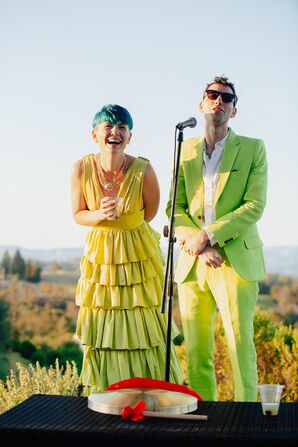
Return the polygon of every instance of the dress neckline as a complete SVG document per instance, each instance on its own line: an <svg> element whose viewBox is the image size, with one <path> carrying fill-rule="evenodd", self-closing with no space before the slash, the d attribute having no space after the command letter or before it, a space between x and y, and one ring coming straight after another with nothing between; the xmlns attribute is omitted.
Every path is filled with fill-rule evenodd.
<svg viewBox="0 0 298 447"><path fill-rule="evenodd" d="M120 184L120 187L116 196L113 197L118 198L124 184L132 167L135 163L141 157L136 157L128 168L124 175L122 180ZM95 155L97 154L92 154L93 156L93 163L95 172L95 176L97 185L97 189L99 194L99 196L105 197L105 196L102 190L98 175L96 162L95 159Z"/></svg>

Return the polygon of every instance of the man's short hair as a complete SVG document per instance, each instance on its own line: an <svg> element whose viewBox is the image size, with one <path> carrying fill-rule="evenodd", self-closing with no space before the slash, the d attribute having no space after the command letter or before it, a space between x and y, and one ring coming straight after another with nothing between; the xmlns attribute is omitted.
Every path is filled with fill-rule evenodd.
<svg viewBox="0 0 298 447"><path fill-rule="evenodd" d="M94 117L93 122L93 129L99 124L104 122L108 122L113 125L117 124L119 121L128 126L130 130L133 128L133 120L128 110L121 106L116 104L105 104L102 108Z"/></svg>
<svg viewBox="0 0 298 447"><path fill-rule="evenodd" d="M235 97L234 102L234 104L235 106L238 100L234 84L228 80L228 77L222 76L216 76L212 82L208 83L204 91L204 93L203 97L205 96L206 90L208 90L210 86L216 83L226 86L230 87L232 90Z"/></svg>

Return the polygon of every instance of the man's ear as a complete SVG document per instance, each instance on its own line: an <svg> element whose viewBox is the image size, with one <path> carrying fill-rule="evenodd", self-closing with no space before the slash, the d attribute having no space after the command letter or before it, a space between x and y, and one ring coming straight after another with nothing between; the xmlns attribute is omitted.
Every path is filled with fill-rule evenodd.
<svg viewBox="0 0 298 447"><path fill-rule="evenodd" d="M131 140L132 136L132 133L130 131L130 136L129 140L127 144L129 144Z"/></svg>
<svg viewBox="0 0 298 447"><path fill-rule="evenodd" d="M234 109L230 117L230 118L234 118L236 116L237 112L237 108L235 106Z"/></svg>
<svg viewBox="0 0 298 447"><path fill-rule="evenodd" d="M200 112L203 112L203 101L202 99L199 106Z"/></svg>

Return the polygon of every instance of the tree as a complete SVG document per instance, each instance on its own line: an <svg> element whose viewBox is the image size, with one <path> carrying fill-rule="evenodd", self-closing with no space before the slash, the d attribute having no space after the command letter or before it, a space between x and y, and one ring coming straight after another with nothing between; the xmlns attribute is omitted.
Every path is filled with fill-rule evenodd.
<svg viewBox="0 0 298 447"><path fill-rule="evenodd" d="M10 272L11 270L11 259L7 250L5 250L5 251L2 258L1 265L4 270L4 271L5 279Z"/></svg>
<svg viewBox="0 0 298 447"><path fill-rule="evenodd" d="M36 352L36 347L28 340L24 340L24 341L20 343L19 351L22 356L23 357L27 359L31 359L32 355Z"/></svg>
<svg viewBox="0 0 298 447"><path fill-rule="evenodd" d="M9 317L9 304L5 301L1 299L0 300L0 349L4 349L8 344L10 338L11 328Z"/></svg>
<svg viewBox="0 0 298 447"><path fill-rule="evenodd" d="M26 266L25 279L30 282L36 283L41 281L41 270L42 270L38 262L29 260L28 261L26 264Z"/></svg>
<svg viewBox="0 0 298 447"><path fill-rule="evenodd" d="M13 258L11 266L11 270L12 274L17 274L19 278L20 279L24 279L26 270L26 265L24 260L21 255L19 250L17 250Z"/></svg>
<svg viewBox="0 0 298 447"><path fill-rule="evenodd" d="M61 270L62 270L62 267L60 263L57 263L59 262L55 260L55 261L52 262L49 266L49 270L53 271L54 272Z"/></svg>

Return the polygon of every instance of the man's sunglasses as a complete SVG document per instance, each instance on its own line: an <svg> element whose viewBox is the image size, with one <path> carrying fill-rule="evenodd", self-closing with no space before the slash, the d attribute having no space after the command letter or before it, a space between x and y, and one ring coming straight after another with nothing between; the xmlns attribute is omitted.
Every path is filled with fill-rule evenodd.
<svg viewBox="0 0 298 447"><path fill-rule="evenodd" d="M236 100L236 96L233 94L219 91L213 90L208 89L207 91L206 89L206 96L211 100L216 100L220 95L221 97L223 102L226 103L231 103L231 102Z"/></svg>

